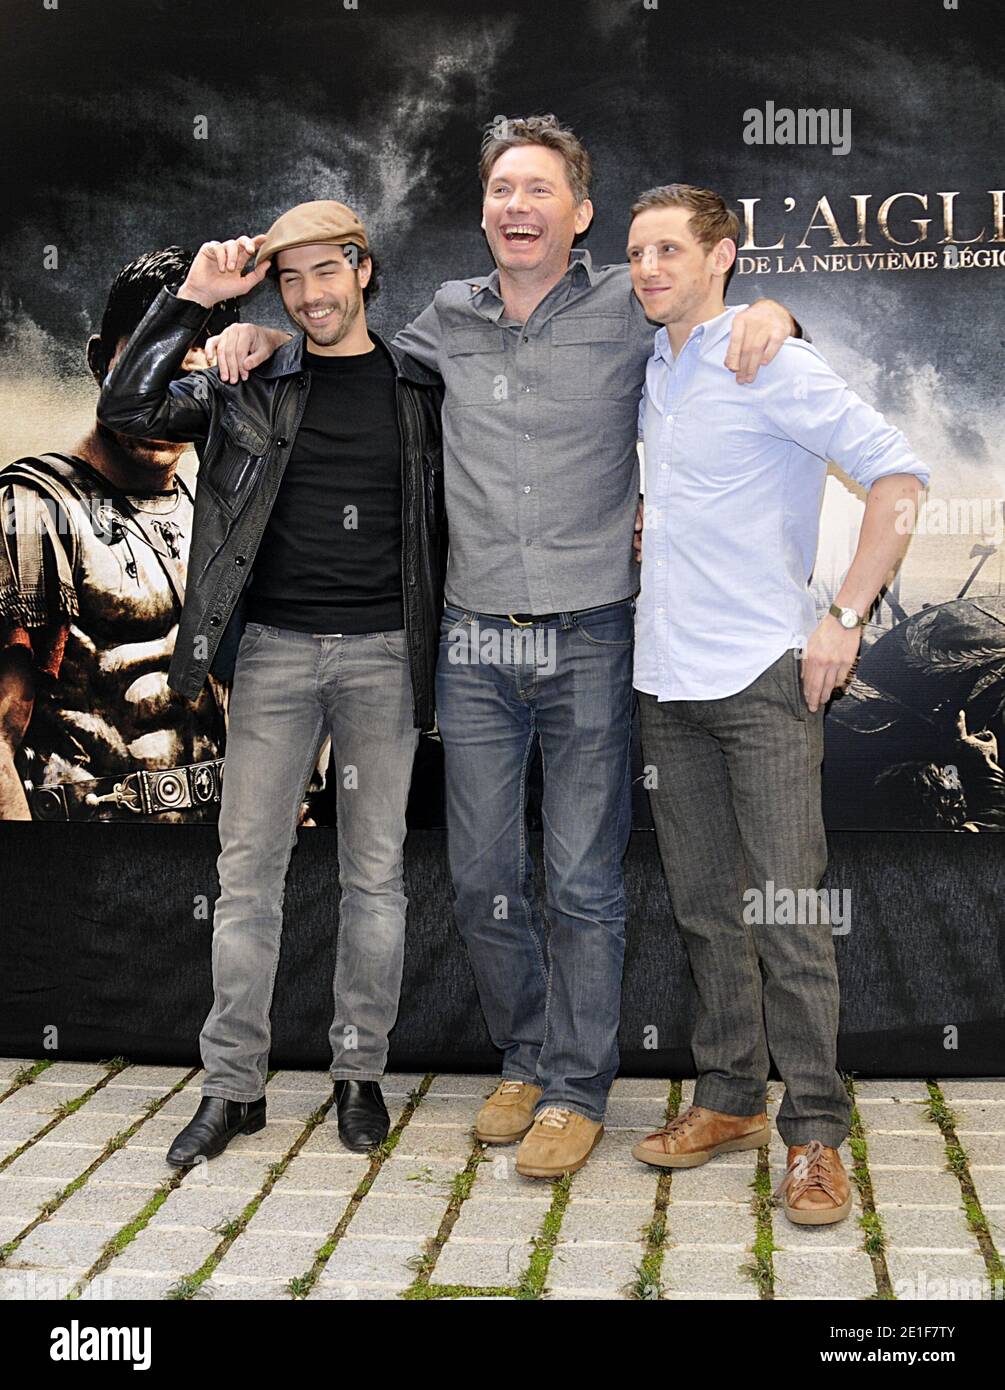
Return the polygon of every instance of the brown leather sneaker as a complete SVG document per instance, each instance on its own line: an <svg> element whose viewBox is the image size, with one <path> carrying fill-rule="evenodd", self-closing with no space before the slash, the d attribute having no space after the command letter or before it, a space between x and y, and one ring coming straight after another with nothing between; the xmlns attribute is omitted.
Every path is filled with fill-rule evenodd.
<svg viewBox="0 0 1005 1390"><path fill-rule="evenodd" d="M851 1210L852 1200L848 1177L837 1149L825 1146L815 1140L806 1145L789 1146L788 1151L788 1171L775 1193L776 1198L781 1197L784 1214L795 1224L818 1225L835 1223L847 1217Z"/></svg>
<svg viewBox="0 0 1005 1390"><path fill-rule="evenodd" d="M681 1115L659 1130L649 1135L632 1149L633 1156L643 1162L660 1167L687 1168L702 1165L720 1153L758 1148L769 1142L770 1134L766 1113L743 1117L692 1105Z"/></svg>
<svg viewBox="0 0 1005 1390"><path fill-rule="evenodd" d="M522 1176L545 1178L557 1178L580 1169L604 1133L604 1126L564 1107L547 1106L535 1116L533 1126L520 1145L516 1159L516 1169Z"/></svg>
<svg viewBox="0 0 1005 1390"><path fill-rule="evenodd" d="M475 1120L475 1134L478 1140L487 1144L511 1144L522 1138L531 1129L534 1109L542 1094L542 1089L529 1083L503 1079L493 1094L480 1109Z"/></svg>

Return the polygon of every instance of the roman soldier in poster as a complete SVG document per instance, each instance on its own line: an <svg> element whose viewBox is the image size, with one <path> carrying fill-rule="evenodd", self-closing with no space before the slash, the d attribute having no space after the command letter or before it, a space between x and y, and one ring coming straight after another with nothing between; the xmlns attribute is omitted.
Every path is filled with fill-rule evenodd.
<svg viewBox="0 0 1005 1390"><path fill-rule="evenodd" d="M216 680L192 703L166 684L184 595L195 491L178 466L187 445L123 437L94 420L85 436L70 448L20 458L0 471L0 819L189 822L217 819L225 732L227 689ZM121 269L111 287L101 327L86 343L87 367L99 387L160 288L181 283L192 255L175 246L141 256ZM195 344L182 365L187 372L207 367L203 339L236 317L236 305L219 305L202 341Z"/></svg>

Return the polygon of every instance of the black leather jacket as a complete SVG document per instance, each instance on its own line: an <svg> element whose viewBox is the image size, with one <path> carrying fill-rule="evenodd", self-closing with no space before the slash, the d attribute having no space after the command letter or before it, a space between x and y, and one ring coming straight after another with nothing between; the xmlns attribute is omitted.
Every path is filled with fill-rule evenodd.
<svg viewBox="0 0 1005 1390"><path fill-rule="evenodd" d="M113 431L150 439L190 442L198 446L200 459L185 599L167 683L194 701L209 673L230 681L245 620L243 594L304 413L311 376L301 365L305 335L296 335L242 382L222 383L216 368L177 376L186 353L209 314L202 306L162 289L132 336L105 382L98 404L98 419ZM436 378L371 332L370 336L395 364L399 429L402 444L403 604L412 684L414 725L424 731L435 727L434 678L446 553L440 412L443 392Z"/></svg>

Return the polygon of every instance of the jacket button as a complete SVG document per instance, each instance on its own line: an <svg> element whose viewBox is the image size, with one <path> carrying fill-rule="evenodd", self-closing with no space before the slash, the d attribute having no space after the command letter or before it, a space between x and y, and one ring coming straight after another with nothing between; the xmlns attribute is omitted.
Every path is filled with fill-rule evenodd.
<svg viewBox="0 0 1005 1390"><path fill-rule="evenodd" d="M219 615L212 615L209 620L211 625L216 626L220 624L220 619Z"/></svg>
<svg viewBox="0 0 1005 1390"><path fill-rule="evenodd" d="M243 566L246 561L246 557L243 555L239 555L235 557L235 564L239 566Z"/></svg>
<svg viewBox="0 0 1005 1390"><path fill-rule="evenodd" d="M281 448L281 449L286 447L288 443L287 437L280 437L277 441L277 447Z"/></svg>

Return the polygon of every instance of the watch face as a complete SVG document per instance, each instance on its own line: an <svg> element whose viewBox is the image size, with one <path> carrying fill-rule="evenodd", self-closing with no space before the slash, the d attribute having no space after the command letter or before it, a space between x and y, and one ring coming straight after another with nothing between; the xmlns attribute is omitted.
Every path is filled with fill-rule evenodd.
<svg viewBox="0 0 1005 1390"><path fill-rule="evenodd" d="M858 626L858 616L853 610L845 609L842 613L840 621L846 629L851 629Z"/></svg>

